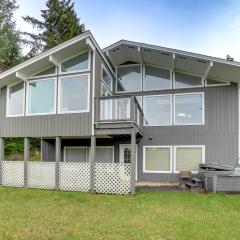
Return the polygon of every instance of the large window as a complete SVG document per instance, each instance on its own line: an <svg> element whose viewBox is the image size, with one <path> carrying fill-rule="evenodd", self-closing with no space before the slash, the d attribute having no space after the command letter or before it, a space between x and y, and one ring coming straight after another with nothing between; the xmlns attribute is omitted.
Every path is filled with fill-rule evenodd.
<svg viewBox="0 0 240 240"><path fill-rule="evenodd" d="M89 154L88 147L79 147L76 146L72 147L65 147L64 150L64 161L67 162L88 162L89 158Z"/></svg>
<svg viewBox="0 0 240 240"><path fill-rule="evenodd" d="M158 126L171 125L172 123L171 115L172 109L172 102L171 98L172 99L171 95L162 95L158 96L145 96L144 99L144 107L143 105L145 120L145 125L148 126Z"/></svg>
<svg viewBox="0 0 240 240"><path fill-rule="evenodd" d="M27 114L29 115L44 114L52 114L56 112L55 106L56 99L55 101L56 91L56 86L55 79L47 79L43 80L39 80L29 81L28 84L27 95L28 93L27 106Z"/></svg>
<svg viewBox="0 0 240 240"><path fill-rule="evenodd" d="M79 75L75 76L65 77L60 78L59 93L60 100L59 107L59 111L60 113L73 112L84 112L89 111L89 100L90 96L89 87L89 76L87 75Z"/></svg>
<svg viewBox="0 0 240 240"><path fill-rule="evenodd" d="M85 70L89 70L89 52L86 52L71 58L65 61L61 64L61 71L64 72L75 72Z"/></svg>
<svg viewBox="0 0 240 240"><path fill-rule="evenodd" d="M22 116L24 113L24 82L21 82L14 85L8 87L7 102L7 116Z"/></svg>
<svg viewBox="0 0 240 240"><path fill-rule="evenodd" d="M179 125L187 125L204 124L204 97L203 93L192 93L188 94L176 94L174 95L175 101L175 111L174 116L175 116L174 120L174 124Z"/></svg>
<svg viewBox="0 0 240 240"><path fill-rule="evenodd" d="M141 77L141 70L140 65L128 65L126 66L119 66L117 69L117 78L118 76L117 91L120 92L131 92L140 91L142 90Z"/></svg>
<svg viewBox="0 0 240 240"><path fill-rule="evenodd" d="M177 88L190 88L203 86L203 81L201 77L191 75L178 72L175 72L175 78L174 87Z"/></svg>
<svg viewBox="0 0 240 240"><path fill-rule="evenodd" d="M204 162L204 157L205 151L204 146L175 146L174 151L175 152L174 156L175 162L174 166L175 166L174 172L184 171L188 171L197 172L199 167L199 164Z"/></svg>
<svg viewBox="0 0 240 240"><path fill-rule="evenodd" d="M102 68L102 79L101 79L110 90L112 91L113 82L112 79L107 71L103 65Z"/></svg>
<svg viewBox="0 0 240 240"><path fill-rule="evenodd" d="M170 146L145 146L144 149L144 167L143 171L146 172L155 173L153 172L160 173L167 173L172 171L172 147Z"/></svg>
<svg viewBox="0 0 240 240"><path fill-rule="evenodd" d="M146 65L145 66L145 72L143 80L144 80L144 90L153 90L170 89L171 87L171 74L170 70L164 69L157 67Z"/></svg>

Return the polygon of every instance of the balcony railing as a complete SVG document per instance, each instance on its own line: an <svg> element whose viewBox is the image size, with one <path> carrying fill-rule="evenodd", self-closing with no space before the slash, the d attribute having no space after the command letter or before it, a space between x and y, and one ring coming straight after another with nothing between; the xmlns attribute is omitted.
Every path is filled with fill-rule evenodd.
<svg viewBox="0 0 240 240"><path fill-rule="evenodd" d="M113 123L122 122L135 122L136 126L137 125L141 130L143 126L143 113L141 108L135 96L124 95L118 96L120 95L116 96L112 96L102 97L95 98L95 106L96 111L95 118L95 122L109 122Z"/></svg>

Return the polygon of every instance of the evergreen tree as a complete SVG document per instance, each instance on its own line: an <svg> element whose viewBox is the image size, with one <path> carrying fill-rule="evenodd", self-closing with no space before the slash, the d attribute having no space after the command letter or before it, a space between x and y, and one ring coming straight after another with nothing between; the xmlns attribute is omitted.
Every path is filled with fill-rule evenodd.
<svg viewBox="0 0 240 240"><path fill-rule="evenodd" d="M13 20L13 15L14 11L18 8L16 5L16 0L0 0L0 72L1 72L17 64L21 61L21 45L20 32L16 30L15 22Z"/></svg>
<svg viewBox="0 0 240 240"><path fill-rule="evenodd" d="M74 3L69 0L47 0L46 5L46 9L41 11L42 20L39 20L33 17L28 16L24 17L24 20L29 23L38 30L38 34L26 33L24 34L29 38L25 41L30 45L31 49L28 55L31 57L35 55L51 48L72 38L82 33L85 29L84 25L80 24L80 20L77 15L74 9Z"/></svg>

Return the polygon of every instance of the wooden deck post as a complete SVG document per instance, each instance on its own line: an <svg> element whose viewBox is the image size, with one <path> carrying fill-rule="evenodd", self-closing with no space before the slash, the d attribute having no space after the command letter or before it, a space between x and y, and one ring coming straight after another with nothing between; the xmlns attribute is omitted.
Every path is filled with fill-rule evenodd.
<svg viewBox="0 0 240 240"><path fill-rule="evenodd" d="M2 161L4 161L4 138L0 137L0 185L2 185Z"/></svg>
<svg viewBox="0 0 240 240"><path fill-rule="evenodd" d="M90 157L90 168L91 182L91 186L90 190L91 192L95 191L95 166L96 150L96 136L94 135L91 136L91 140Z"/></svg>
<svg viewBox="0 0 240 240"><path fill-rule="evenodd" d="M55 189L58 190L59 190L59 167L61 160L61 137L56 137L55 142Z"/></svg>
<svg viewBox="0 0 240 240"><path fill-rule="evenodd" d="M131 133L131 192L132 194L135 193L135 186L136 170L136 131L135 127L133 127Z"/></svg>
<svg viewBox="0 0 240 240"><path fill-rule="evenodd" d="M25 137L24 140L24 185L25 189L27 186L28 170L28 165L30 148L30 142L28 137Z"/></svg>

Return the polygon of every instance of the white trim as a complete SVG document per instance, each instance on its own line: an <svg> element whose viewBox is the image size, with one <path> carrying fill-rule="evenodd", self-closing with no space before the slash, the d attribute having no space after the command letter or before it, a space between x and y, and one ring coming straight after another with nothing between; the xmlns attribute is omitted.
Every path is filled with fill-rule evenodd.
<svg viewBox="0 0 240 240"><path fill-rule="evenodd" d="M173 151L174 149L174 155L173 160L174 158L173 167L173 173L179 173L179 171L176 171L176 149L179 148L202 148L202 162L200 163L205 163L205 145L174 145ZM193 173L198 173L198 171L190 171Z"/></svg>
<svg viewBox="0 0 240 240"><path fill-rule="evenodd" d="M105 148L106 149L112 149L112 162L113 164L115 159L114 154L115 156L114 152L115 154L114 147L115 146L96 146L96 150L97 148L101 149ZM97 155L96 153L96 157L97 159Z"/></svg>
<svg viewBox="0 0 240 240"><path fill-rule="evenodd" d="M101 82L101 96L103 96L103 89L104 87L106 91L109 95L106 96L112 96L112 93L109 89L104 82Z"/></svg>
<svg viewBox="0 0 240 240"><path fill-rule="evenodd" d="M113 90L113 79L110 75L108 71L102 62L101 67L101 82L103 82L106 87L112 92ZM105 71L108 76L111 80L111 87L110 90L106 83L103 79L103 71Z"/></svg>
<svg viewBox="0 0 240 240"><path fill-rule="evenodd" d="M30 116L45 115L51 115L56 114L57 103L56 98L57 100L57 77L51 77L53 78L49 77L51 78L37 79L33 80L29 80L27 83L26 94L26 116ZM54 110L52 112L40 113L29 113L29 84L33 82L36 82L45 81L48 80L53 80L54 82Z"/></svg>
<svg viewBox="0 0 240 240"><path fill-rule="evenodd" d="M62 161L66 162L66 149L77 149L75 148L82 149L86 149L87 150L86 153L87 157L86 155L86 163L90 162L89 161L90 156L88 155L90 155L89 152L89 147L87 146L64 146L64 160Z"/></svg>
<svg viewBox="0 0 240 240"><path fill-rule="evenodd" d="M208 87L213 87L224 86L228 86L232 83L222 80L220 80L209 77L207 77L205 81L205 86ZM210 80L220 81L218 82L224 82L221 84L209 84L211 85L207 84L207 80L209 79Z"/></svg>
<svg viewBox="0 0 240 240"><path fill-rule="evenodd" d="M145 109L145 98L158 97L170 96L170 124L156 125L146 125L144 120L143 119L143 124L145 127L160 126L172 126L173 124L173 99L172 95L174 94L160 94L158 95L147 95L143 96L143 104L142 108L144 113Z"/></svg>
<svg viewBox="0 0 240 240"><path fill-rule="evenodd" d="M130 147L131 149L131 144L119 144L119 163L123 163L124 158L123 155L123 151L125 147ZM135 167L135 181L138 181L138 144L136 144L136 157L135 164L136 162Z"/></svg>
<svg viewBox="0 0 240 240"><path fill-rule="evenodd" d="M19 81L17 82L16 82L12 84L7 86L6 102L6 117L19 117L24 116L25 110L25 83L24 81ZM10 88L20 83L23 83L23 100L22 98L23 104L23 110L22 108L23 112L20 114L12 114L12 116L9 112L9 106L10 102L9 100Z"/></svg>
<svg viewBox="0 0 240 240"><path fill-rule="evenodd" d="M195 88L199 88L204 87L204 79L203 77L199 75L186 72L182 71L174 71L173 74L173 89L186 89ZM186 75L193 76L201 78L201 81L202 85L197 85L186 87L176 87L176 80L175 73L178 73Z"/></svg>
<svg viewBox="0 0 240 240"><path fill-rule="evenodd" d="M143 147L143 173L172 173L173 165L173 156L172 152L173 146L169 145L163 146L165 145L146 145L144 146ZM156 171L150 170L146 170L145 165L145 160L146 162L145 155L146 157L145 152L147 148L169 148L170 150L170 170L168 171L160 171L162 170Z"/></svg>
<svg viewBox="0 0 240 240"><path fill-rule="evenodd" d="M142 64L140 63L135 63L133 64L129 64L117 66L115 72L116 70L115 74L116 82L115 86L116 84L115 89L116 93L129 93L142 92L143 90L143 71ZM140 70L140 80L139 78L140 84L140 90L134 91L118 91L118 68L130 67L133 66L139 66Z"/></svg>
<svg viewBox="0 0 240 240"><path fill-rule="evenodd" d="M144 64L143 67L143 84L142 91L146 92L149 91L156 91L167 90L171 90L173 87L173 71L171 69L158 66L159 65L148 64ZM158 68L165 70L168 70L170 75L170 80L169 78L170 84L170 88L151 89L147 89L146 91L145 86L145 81L146 77L145 79L146 71L146 66L148 66Z"/></svg>
<svg viewBox="0 0 240 240"><path fill-rule="evenodd" d="M91 91L92 96L91 103L91 133L93 137L95 134L95 103L95 89L96 73L96 49L94 49L92 53L93 53L92 56L93 56L92 65L93 71L92 69L91 76L92 76L91 81L89 87L91 88L92 92ZM91 59L91 55L90 53L90 57ZM91 65L90 63L90 67L91 69ZM89 93L90 95L90 92Z"/></svg>
<svg viewBox="0 0 240 240"><path fill-rule="evenodd" d="M73 55L61 60L60 62L59 71L59 76L60 74L62 75L66 74L79 73L84 72L91 71L90 67L91 65L91 51L88 49L86 49L84 50L79 53ZM82 55L87 52L88 52L88 67L86 69L82 69L73 71L69 71L63 72L62 69L62 64L67 61L76 57Z"/></svg>
<svg viewBox="0 0 240 240"><path fill-rule="evenodd" d="M76 113L80 113L89 112L90 104L90 74L88 73L86 74L81 74L75 75L63 76L59 77L58 88L58 109L57 113L59 114ZM65 79L70 78L77 77L79 76L87 76L88 80L88 88L87 105L87 109L85 110L69 111L61 111L61 103L62 99L61 92L62 79ZM81 94L81 90L79 88L79 90Z"/></svg>
<svg viewBox="0 0 240 240"><path fill-rule="evenodd" d="M178 126L196 125L204 125L205 123L205 96L204 92L190 92L186 93L181 93L173 94L173 125ZM176 124L175 117L176 101L175 97L177 96L188 95L195 95L197 94L201 94L202 96L202 122L200 123L186 123Z"/></svg>

